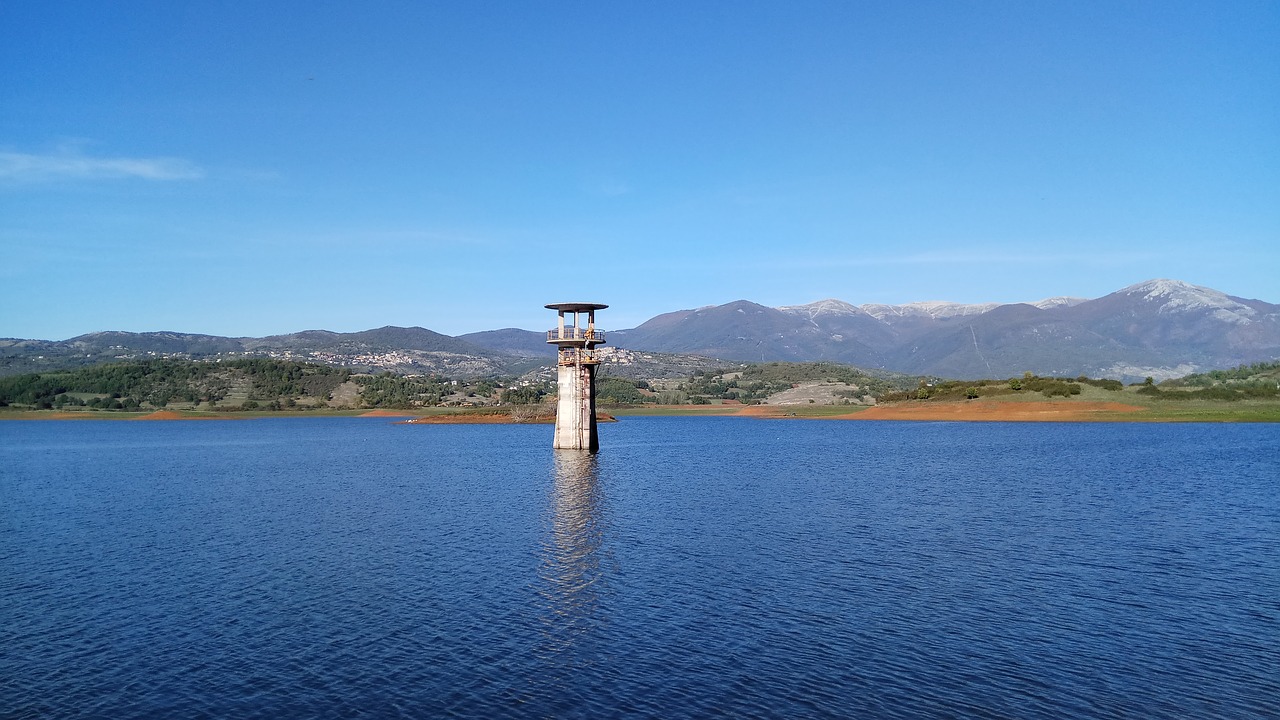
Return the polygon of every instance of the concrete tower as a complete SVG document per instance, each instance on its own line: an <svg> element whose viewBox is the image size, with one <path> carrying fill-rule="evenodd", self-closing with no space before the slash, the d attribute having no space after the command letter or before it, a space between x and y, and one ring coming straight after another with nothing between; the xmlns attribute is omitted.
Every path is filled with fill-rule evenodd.
<svg viewBox="0 0 1280 720"><path fill-rule="evenodd" d="M604 333L594 328L594 312L609 307L595 303L554 303L544 306L558 312L559 319L558 328L548 331L547 342L558 346L558 402L553 447L560 449L584 449L594 453L599 449L595 408L595 374L598 364L594 354L594 346L605 343ZM571 324L566 322L566 314L572 316ZM585 313L585 328L579 321Z"/></svg>

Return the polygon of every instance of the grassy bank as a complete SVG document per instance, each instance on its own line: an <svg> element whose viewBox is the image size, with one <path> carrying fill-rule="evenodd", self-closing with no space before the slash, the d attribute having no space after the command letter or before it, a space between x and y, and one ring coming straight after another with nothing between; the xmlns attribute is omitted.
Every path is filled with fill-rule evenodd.
<svg viewBox="0 0 1280 720"><path fill-rule="evenodd" d="M806 404L788 405L741 405L737 404L612 406L600 407L602 413L617 417L674 416L728 416L769 419L875 419L975 421L1219 422L1280 422L1280 400L1233 400L1173 399L1144 395L1131 388L1113 392L1090 388L1077 397L1048 399L1036 394L1015 395L955 401L911 400L870 406ZM250 419L268 417L356 417L421 418L444 422L551 422L546 408L520 405L490 408L351 409L265 410L228 412L215 410L112 411L83 409L43 410L0 408L0 420L147 420Z"/></svg>

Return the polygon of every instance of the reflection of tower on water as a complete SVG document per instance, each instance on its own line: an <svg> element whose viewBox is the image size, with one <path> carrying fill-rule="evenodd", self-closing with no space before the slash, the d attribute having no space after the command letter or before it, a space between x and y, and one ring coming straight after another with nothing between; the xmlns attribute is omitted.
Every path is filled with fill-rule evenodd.
<svg viewBox="0 0 1280 720"><path fill-rule="evenodd" d="M549 528L542 544L541 582L540 593L545 603L543 616L546 659L553 660L561 669L571 670L578 666L574 651L580 640L603 621L598 612L604 585L601 551L604 535L603 495L599 486L597 457L588 451L559 450L554 453L555 477L549 505Z"/></svg>

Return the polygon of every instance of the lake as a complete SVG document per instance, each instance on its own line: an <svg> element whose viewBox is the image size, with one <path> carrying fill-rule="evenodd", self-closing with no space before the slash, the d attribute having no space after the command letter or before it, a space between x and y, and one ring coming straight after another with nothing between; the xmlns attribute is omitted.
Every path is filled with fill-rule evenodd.
<svg viewBox="0 0 1280 720"><path fill-rule="evenodd" d="M601 426L598 456L552 450L550 425L399 425L382 418L292 418L216 422L41 421L0 423L0 718L500 717L1245 718L1280 716L1280 426L1240 424L917 423L641 417Z"/></svg>

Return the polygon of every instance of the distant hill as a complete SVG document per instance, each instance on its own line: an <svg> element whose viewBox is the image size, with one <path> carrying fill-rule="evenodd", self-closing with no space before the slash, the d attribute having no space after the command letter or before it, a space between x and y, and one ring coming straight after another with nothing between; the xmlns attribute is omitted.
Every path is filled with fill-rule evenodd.
<svg viewBox="0 0 1280 720"><path fill-rule="evenodd" d="M231 359L247 357L264 357L318 362L365 372L391 371L400 374L438 374L461 377L522 373L530 367L529 361L419 327L387 327L353 333L339 333L317 330L260 338L233 338L165 332L139 333L113 332L94 333L62 341L0 339L0 376L72 368L113 361L155 358L201 359Z"/></svg>
<svg viewBox="0 0 1280 720"><path fill-rule="evenodd" d="M484 357L494 354L490 351L471 344L461 339L445 335L420 327L405 327L387 326L381 328L352 333L340 333L318 330L261 338L240 338L245 349L316 350L338 352L356 351L381 353L399 351L438 352Z"/></svg>
<svg viewBox="0 0 1280 720"><path fill-rule="evenodd" d="M689 370L731 363L788 362L830 362L910 374L955 378L999 378L1020 375L1109 377L1129 381L1151 377L1162 380L1188 374L1280 359L1280 306L1174 280L1150 280L1096 299L1054 298L1023 304L920 302L901 305L869 304L858 306L836 299L774 309L745 300L658 315L635 328L608 331L606 348L631 351L606 353L605 373L671 378ZM269 357L317 362L365 371L417 374L436 373L458 378L520 374L552 364L555 349L545 342L545 333L509 328L451 337L422 328L385 327L351 334L316 330L262 338L230 338L169 332L144 333L98 332L63 341L0 339L0 375L68 368L115 360L154 357L204 358Z"/></svg>
<svg viewBox="0 0 1280 720"><path fill-rule="evenodd" d="M545 358L554 359L556 355L556 347L548 343L546 333L510 328L479 332L457 336L462 340L484 348L517 356Z"/></svg>

